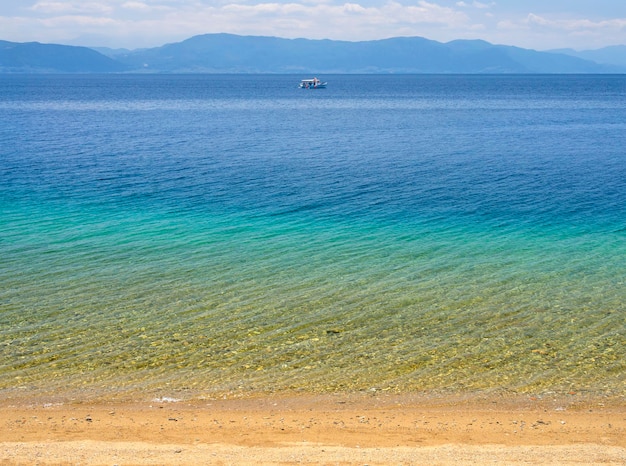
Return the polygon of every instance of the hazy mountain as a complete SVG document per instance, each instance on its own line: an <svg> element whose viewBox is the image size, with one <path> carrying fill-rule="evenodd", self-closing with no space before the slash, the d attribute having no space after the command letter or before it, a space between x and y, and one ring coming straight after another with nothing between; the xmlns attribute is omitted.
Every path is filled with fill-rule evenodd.
<svg viewBox="0 0 626 466"><path fill-rule="evenodd" d="M593 61L600 64L613 65L622 67L626 67L626 45L616 45L594 50L577 51L572 49L564 49L554 50L551 52L564 54L584 59Z"/></svg>
<svg viewBox="0 0 626 466"><path fill-rule="evenodd" d="M309 72L322 73L594 73L617 72L615 68L568 55L534 51L515 47L495 45L482 41L457 41L442 43L419 37L401 37L381 40L354 42L324 40L286 39L267 37L241 36L226 34L208 34L193 37L181 42L115 56L119 60L131 68L157 72L186 72L305 73Z"/></svg>
<svg viewBox="0 0 626 466"><path fill-rule="evenodd" d="M0 72L34 72L79 73L102 73L126 71L126 66L89 48L51 44L42 44L37 42L19 43L0 41Z"/></svg>
<svg viewBox="0 0 626 466"><path fill-rule="evenodd" d="M354 42L325 40L287 39L272 37L242 36L227 34L206 34L192 37L184 41L147 49L132 50L100 48L96 50L83 47L29 43L20 44L0 41L0 72L142 72L165 73L195 72L204 73L364 73L595 73L626 72L626 63L622 67L598 63L565 53L543 52L508 46L494 45L484 41L472 41L460 40L443 43L419 37L400 37L381 40Z"/></svg>
<svg viewBox="0 0 626 466"><path fill-rule="evenodd" d="M107 47L90 47L91 49L96 51L108 57L113 58L120 55L126 55L132 52L132 49L120 48L115 49ZM137 51L139 50L134 50Z"/></svg>

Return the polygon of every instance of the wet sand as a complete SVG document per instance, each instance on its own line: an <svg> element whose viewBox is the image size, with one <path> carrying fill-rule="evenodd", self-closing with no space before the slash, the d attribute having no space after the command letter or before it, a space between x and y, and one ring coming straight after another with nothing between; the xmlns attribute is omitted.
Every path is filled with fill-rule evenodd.
<svg viewBox="0 0 626 466"><path fill-rule="evenodd" d="M234 399L179 401L165 399L140 402L80 402L50 403L19 400L0 401L0 464L82 465L287 464L429 464L433 465L484 464L626 464L626 403L619 399L589 399L576 395L556 397L446 396L368 394L346 395L263 396Z"/></svg>

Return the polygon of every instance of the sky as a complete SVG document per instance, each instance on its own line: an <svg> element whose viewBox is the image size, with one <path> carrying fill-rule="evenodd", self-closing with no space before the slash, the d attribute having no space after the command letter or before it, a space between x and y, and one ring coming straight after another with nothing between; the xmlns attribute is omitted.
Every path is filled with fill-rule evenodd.
<svg viewBox="0 0 626 466"><path fill-rule="evenodd" d="M356 0L0 0L0 40L136 49L181 41L198 34L215 33L356 41L380 39L401 36L419 36L443 42L459 39L481 39L496 44L511 45L539 50L566 48L585 50L626 43L626 0L620 0Z"/></svg>

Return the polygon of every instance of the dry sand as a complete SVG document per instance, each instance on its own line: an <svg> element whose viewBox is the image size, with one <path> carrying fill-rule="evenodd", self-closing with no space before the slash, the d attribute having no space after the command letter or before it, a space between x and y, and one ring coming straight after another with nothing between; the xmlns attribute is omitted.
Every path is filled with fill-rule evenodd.
<svg viewBox="0 0 626 466"><path fill-rule="evenodd" d="M62 404L0 401L0 464L83 465L292 464L338 464L342 465L417 464L439 465L480 464L579 464L626 465L626 404L619 400L585 400L575 395L558 398L515 397L437 397L421 395L389 395L377 394L309 396L269 396L227 400L201 400L189 401L155 400L142 403L75 402Z"/></svg>

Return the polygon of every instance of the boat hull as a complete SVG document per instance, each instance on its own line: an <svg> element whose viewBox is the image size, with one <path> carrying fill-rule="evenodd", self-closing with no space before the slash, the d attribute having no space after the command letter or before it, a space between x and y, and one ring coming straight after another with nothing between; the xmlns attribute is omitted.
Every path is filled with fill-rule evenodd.
<svg viewBox="0 0 626 466"><path fill-rule="evenodd" d="M327 84L327 82L323 82L316 78L312 78L314 79L306 79L301 81L299 85L299 88L304 89L325 89Z"/></svg>

